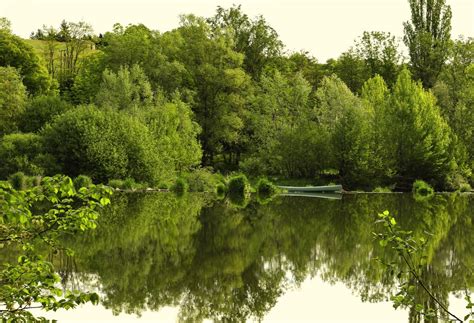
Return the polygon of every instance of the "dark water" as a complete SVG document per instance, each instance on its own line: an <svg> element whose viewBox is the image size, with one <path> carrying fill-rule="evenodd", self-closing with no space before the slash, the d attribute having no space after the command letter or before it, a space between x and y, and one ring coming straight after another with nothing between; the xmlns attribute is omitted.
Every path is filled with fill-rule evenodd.
<svg viewBox="0 0 474 323"><path fill-rule="evenodd" d="M74 258L54 257L67 286L84 290L97 289L101 295L103 306L114 313L147 313L174 308L178 319L194 322L205 319L227 321L266 320L277 304L281 308L295 306L285 302L288 293L297 294L300 287L311 281L318 281L321 293L329 293L325 286L334 285L337 291L349 291L355 304L337 303L324 294L314 296L315 308L307 308L303 318L315 321L317 309L331 306L338 310L374 303L367 313L353 313L363 319L379 302L386 302L398 289L398 281L375 258L381 258L388 262L400 262L398 256L374 240L372 232L381 230L375 222L379 212L390 210L402 227L413 230L415 236L429 237L427 248L428 264L423 268L422 278L435 296L447 305L454 295L460 296L466 290L472 290L474 286L474 199L472 195L437 195L426 201L418 201L408 194L349 195L340 200L300 197L279 197L263 205L254 200L237 207L228 201L216 201L205 195L188 194L182 197L162 193L157 194L131 194L115 195L112 206L102 216L99 228L87 235L68 239L67 244L77 252ZM404 322L419 322L421 318L414 310L408 308L401 312ZM394 312L390 303L386 303L387 312L380 312L379 321L387 321ZM419 303L430 304L429 296L420 289L415 292ZM326 297L331 304L320 304Z"/></svg>

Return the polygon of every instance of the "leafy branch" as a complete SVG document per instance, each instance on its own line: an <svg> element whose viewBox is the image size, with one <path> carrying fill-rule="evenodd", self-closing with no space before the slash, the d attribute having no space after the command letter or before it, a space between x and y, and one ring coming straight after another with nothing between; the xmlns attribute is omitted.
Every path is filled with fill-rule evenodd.
<svg viewBox="0 0 474 323"><path fill-rule="evenodd" d="M438 305L438 307L459 323L464 321L450 311L447 306L440 301L432 292L422 278L422 271L424 266L426 266L428 257L426 252L427 240L423 237L415 238L412 231L401 230L394 217L390 215L389 210L382 213L378 214L379 219L375 222L383 224L384 232L380 233L373 233L375 237L379 240L379 244L383 247L391 247L403 261L408 269L407 271L401 270L397 263L385 263L380 260L378 260L392 272L398 271L397 278L402 279L399 292L391 297L395 308L402 306L412 306L417 312L426 317L431 318L437 317L437 313L436 309L430 307L426 308L421 304L417 303L414 293L417 287L411 283L414 279L419 286L424 290L432 301ZM466 293L467 308L472 311L463 318L466 320L474 316L472 312L473 304L467 291ZM402 277L407 277L405 282Z"/></svg>
<svg viewBox="0 0 474 323"><path fill-rule="evenodd" d="M85 293L77 291L63 291L57 287L61 277L55 272L53 265L42 257L36 248L43 245L56 251L64 249L59 242L59 235L66 233L73 233L95 228L100 208L110 203L109 197L112 193L110 188L100 185L91 185L76 190L70 178L65 176L45 177L41 185L25 191L14 190L9 183L0 182L0 248L11 247L21 251L21 255L17 259L16 263L6 263L0 271L0 283L2 287L0 291L0 317L9 321L23 320L38 321L27 309L39 307L45 310L69 309L88 302L97 304L99 300L97 293Z"/></svg>

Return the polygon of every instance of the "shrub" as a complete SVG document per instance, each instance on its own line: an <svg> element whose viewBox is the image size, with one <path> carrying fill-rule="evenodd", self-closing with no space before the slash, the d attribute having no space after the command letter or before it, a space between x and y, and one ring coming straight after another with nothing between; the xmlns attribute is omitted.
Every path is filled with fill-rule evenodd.
<svg viewBox="0 0 474 323"><path fill-rule="evenodd" d="M27 186L30 187L34 187L39 186L41 185L42 177L40 176L30 176L28 177L27 178Z"/></svg>
<svg viewBox="0 0 474 323"><path fill-rule="evenodd" d="M78 190L82 187L87 187L94 183L92 181L92 180L89 176L85 175L79 175L79 176L75 178L73 182L74 184L75 189Z"/></svg>
<svg viewBox="0 0 474 323"><path fill-rule="evenodd" d="M180 194L187 192L189 188L189 186L187 182L184 178L180 177L178 178L177 178L175 183L172 188L173 191L177 193L182 193Z"/></svg>
<svg viewBox="0 0 474 323"><path fill-rule="evenodd" d="M373 190L373 192L378 193L390 193L393 191L388 187L379 187L381 186L377 187Z"/></svg>
<svg viewBox="0 0 474 323"><path fill-rule="evenodd" d="M261 197L268 197L272 196L277 193L278 188L271 182L267 179L266 178L262 178L258 180L257 185L257 195Z"/></svg>
<svg viewBox="0 0 474 323"><path fill-rule="evenodd" d="M216 194L220 197L226 196L225 195L227 191L227 188L225 184L223 183L218 183L216 186Z"/></svg>
<svg viewBox="0 0 474 323"><path fill-rule="evenodd" d="M145 186L141 184L136 182L133 178L126 178L123 183L123 189L132 190L142 189Z"/></svg>
<svg viewBox="0 0 474 323"><path fill-rule="evenodd" d="M23 190L27 188L27 181L28 179L23 172L19 172L12 174L9 178L9 180L12 185L14 189L19 190Z"/></svg>
<svg viewBox="0 0 474 323"><path fill-rule="evenodd" d="M42 143L40 135L29 133L16 133L14 134L5 135L0 141L0 178L7 178L8 175L18 172L22 172L28 175L41 175L44 173L44 169L43 165L45 160L46 160L42 154Z"/></svg>
<svg viewBox="0 0 474 323"><path fill-rule="evenodd" d="M120 179L112 179L108 181L108 186L118 189L123 189L124 185L124 181Z"/></svg>
<svg viewBox="0 0 474 323"><path fill-rule="evenodd" d="M416 195L428 196L432 195L434 192L433 188L427 183L425 181L421 180L416 180L413 184L413 190L412 188L413 193L418 194Z"/></svg>
<svg viewBox="0 0 474 323"><path fill-rule="evenodd" d="M463 183L465 184L461 184L459 188L459 191L462 192L470 192L472 190L471 186L467 183Z"/></svg>
<svg viewBox="0 0 474 323"><path fill-rule="evenodd" d="M248 195L236 194L229 193L228 196L228 200L232 206L240 209L241 208L246 208L250 201L250 199Z"/></svg>
<svg viewBox="0 0 474 323"><path fill-rule="evenodd" d="M209 169L201 168L202 169L197 169L191 172L184 175L184 178L187 182L189 186L189 190L193 192L213 192L218 182L218 175L212 173Z"/></svg>
<svg viewBox="0 0 474 323"><path fill-rule="evenodd" d="M171 177L173 165L164 162L164 158L159 153L156 146L156 142L146 125L131 115L110 110L100 110L92 106L76 108L65 113L57 118L42 131L46 151L55 157L62 172L70 176L77 176L82 173L90 176L94 181L105 182L110 179L130 177L139 182L146 182L153 185L166 178Z"/></svg>
<svg viewBox="0 0 474 323"><path fill-rule="evenodd" d="M228 187L228 191L230 195L236 195L245 196L249 194L250 192L250 187L249 182L247 178L244 174L238 174L240 175L232 176L229 180Z"/></svg>
<svg viewBox="0 0 474 323"><path fill-rule="evenodd" d="M20 128L22 132L37 132L47 123L57 116L62 114L71 109L72 105L56 96L39 96L33 98L28 103L20 118L19 128Z"/></svg>

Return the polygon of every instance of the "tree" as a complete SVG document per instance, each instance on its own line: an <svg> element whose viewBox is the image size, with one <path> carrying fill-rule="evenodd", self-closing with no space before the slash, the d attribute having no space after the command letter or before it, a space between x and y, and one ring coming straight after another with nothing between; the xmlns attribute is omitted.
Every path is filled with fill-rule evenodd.
<svg viewBox="0 0 474 323"><path fill-rule="evenodd" d="M11 22L5 17L0 17L0 30L2 30L11 33Z"/></svg>
<svg viewBox="0 0 474 323"><path fill-rule="evenodd" d="M251 83L249 77L242 68L243 56L232 49L232 41L227 35L219 34L213 34L210 27L203 18L190 15L181 17L181 26L177 29L162 36L163 43L175 45L164 47L165 55L171 60L177 60L185 67L187 91L182 95L186 98L188 93L192 95L186 102L190 102L197 121L202 129L200 139L203 150L203 165L213 165L215 157L220 155L226 158L228 163L232 168L237 166L242 148L245 109L251 92Z"/></svg>
<svg viewBox="0 0 474 323"><path fill-rule="evenodd" d="M411 61L410 65L414 78L421 81L425 87L430 88L434 85L448 56L450 43L452 14L450 6L445 4L446 0L409 0L411 11L411 21L404 23L404 40L405 44L408 48Z"/></svg>
<svg viewBox="0 0 474 323"><path fill-rule="evenodd" d="M258 79L267 65L280 55L283 48L283 44L278 38L277 32L270 26L267 23L263 17L259 16L252 20L247 15L243 13L240 6L234 6L226 10L219 6L214 17L207 20L215 33L227 32L231 34L234 41L234 45L233 49L238 52L244 54L244 59L243 66L245 70L254 79Z"/></svg>
<svg viewBox="0 0 474 323"><path fill-rule="evenodd" d="M331 153L331 166L338 170L340 178L342 182L352 187L356 186L367 185L366 180L369 169L369 134L367 121L369 116L361 102L338 77L334 76L324 78L316 93L318 118L320 125L327 129L330 137Z"/></svg>
<svg viewBox="0 0 474 323"><path fill-rule="evenodd" d="M472 144L474 141L474 45L474 39L470 38L466 39L461 38L454 42L447 63L444 67L433 89L434 94L436 95L443 115L458 138L459 143L458 149L464 150L461 146L465 146L468 154L466 160L467 162L471 161L470 169L473 169L474 165L472 162L474 154L474 148Z"/></svg>
<svg viewBox="0 0 474 323"><path fill-rule="evenodd" d="M21 80L21 77L16 69L12 67L0 67L0 136L17 130L17 124L21 115L23 112L27 98L27 94L26 89Z"/></svg>
<svg viewBox="0 0 474 323"><path fill-rule="evenodd" d="M346 84L349 89L355 93L359 92L363 85L365 81L371 77L371 72L364 59L359 56L355 51L352 47L351 49L341 54L337 60L329 59L326 68L331 72L328 74L335 74Z"/></svg>
<svg viewBox="0 0 474 323"><path fill-rule="evenodd" d="M176 97L170 102L157 100L154 105L141 110L138 114L142 118L154 137L160 156L167 156L166 162L178 173L189 171L194 167L200 164L202 156L202 150L198 140L198 136L201 130L199 126L194 120L193 112L189 106Z"/></svg>
<svg viewBox="0 0 474 323"><path fill-rule="evenodd" d="M311 112L309 105L309 96L311 92L311 86L299 73L293 76L282 75L279 71L275 70L263 74L252 99L246 123L246 132L249 138L248 142L247 157L243 164L246 169L253 174L275 174L284 173L288 168L282 162L282 150L285 143L280 141L294 135L302 120L306 121Z"/></svg>
<svg viewBox="0 0 474 323"><path fill-rule="evenodd" d="M99 91L103 77L103 73L105 69L105 54L101 51L96 51L82 58L80 62L80 67L78 72L74 79L74 84L71 90L71 100L76 104L88 104L93 103L96 96Z"/></svg>
<svg viewBox="0 0 474 323"><path fill-rule="evenodd" d="M367 129L369 138L369 146L370 152L369 168L371 172L371 185L388 185L393 171L390 167L390 157L389 152L386 148L387 143L383 140L387 139L384 135L385 131L384 127L386 123L384 119L387 115L388 103L390 92L384 80L380 75L377 75L367 81L362 88L361 95L362 100L368 112L368 116L369 128Z"/></svg>
<svg viewBox="0 0 474 323"><path fill-rule="evenodd" d="M60 69L58 73L58 77L60 85L60 89L63 93L67 93L72 89L74 78L77 74L79 57L84 53L86 49L90 47L90 40L88 39L91 35L93 31L92 26L82 21L76 23L72 22L67 22L63 20L59 32L59 40L65 43L65 48L61 51L60 64Z"/></svg>
<svg viewBox="0 0 474 323"><path fill-rule="evenodd" d="M451 142L451 130L442 117L433 95L429 92L424 91L420 83L412 81L410 72L404 69L400 74L394 87L386 109L386 115L381 126L386 131L385 136L386 148L389 153L396 174L395 181L400 188L408 190L415 179L422 179L439 187L443 186L452 166L449 146Z"/></svg>
<svg viewBox="0 0 474 323"><path fill-rule="evenodd" d="M8 66L15 67L22 76L22 80L29 93L34 95L48 92L52 85L51 79L43 63L35 52L33 48L22 40L21 38L11 34L8 30L0 29L0 66L6 67Z"/></svg>
<svg viewBox="0 0 474 323"><path fill-rule="evenodd" d="M389 33L381 32L370 32L365 31L355 44L355 51L359 57L364 60L370 72L370 76L373 77L377 74L382 76L386 83L390 88L396 81L396 79L401 68L401 64L403 60L402 56L398 49L398 43L395 37Z"/></svg>
<svg viewBox="0 0 474 323"><path fill-rule="evenodd" d="M103 74L102 83L96 96L96 103L100 106L108 107L119 110L130 110L149 106L153 100L153 92L146 76L139 65L133 65L131 68L121 67L117 73L115 73L106 69Z"/></svg>

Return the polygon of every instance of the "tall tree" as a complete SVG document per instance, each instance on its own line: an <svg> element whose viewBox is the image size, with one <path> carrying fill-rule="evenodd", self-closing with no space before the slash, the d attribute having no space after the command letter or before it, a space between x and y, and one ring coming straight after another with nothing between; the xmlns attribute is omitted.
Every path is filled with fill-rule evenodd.
<svg viewBox="0 0 474 323"><path fill-rule="evenodd" d="M283 43L279 40L277 32L270 26L261 15L252 20L247 15L243 13L240 5L226 9L218 7L216 15L208 20L214 32L221 32L226 30L232 34L234 42L234 50L245 55L243 65L246 72L250 74L253 79L258 79L267 64L280 55L283 48Z"/></svg>
<svg viewBox="0 0 474 323"><path fill-rule="evenodd" d="M422 81L424 87L430 88L434 85L449 54L450 39L451 33L451 22L452 14L450 6L445 4L446 0L409 0L411 11L411 21L404 23L404 41L409 50L411 62L411 69L415 78Z"/></svg>
<svg viewBox="0 0 474 323"><path fill-rule="evenodd" d="M400 188L409 189L414 180L421 179L428 181L441 188L451 170L452 155L450 155L451 131L448 125L442 117L434 96L422 88L421 84L414 82L409 71L404 69L399 76L385 110L386 114L380 127L385 130L385 148L390 155L391 167L396 175L395 181Z"/></svg>
<svg viewBox="0 0 474 323"><path fill-rule="evenodd" d="M203 164L208 165L214 165L214 158L218 155L225 157L227 162L235 167L239 162L243 138L242 134L244 127L244 115L251 87L250 78L242 68L243 55L233 50L232 46L233 42L230 36L224 33L214 33L208 23L202 18L191 15L181 17L181 26L177 29L162 35L163 48L165 55L172 61L176 60L185 67L184 81L188 91L193 94L191 104L197 120L202 129L200 139L203 149Z"/></svg>
<svg viewBox="0 0 474 323"><path fill-rule="evenodd" d="M368 114L360 99L352 93L348 87L336 75L329 77L325 77L316 93L318 117L320 124L329 132L332 154L331 159L333 168L338 170L341 182L353 186L365 186L364 179L367 178L369 162L368 127Z"/></svg>
<svg viewBox="0 0 474 323"><path fill-rule="evenodd" d="M390 88L394 84L400 70L403 59L401 54L398 49L398 41L394 36L389 33L373 31L374 32L369 32L365 31L361 37L356 41L355 50L358 56L364 60L370 72L371 77L373 77L377 74L383 77L384 80Z"/></svg>
<svg viewBox="0 0 474 323"><path fill-rule="evenodd" d="M93 31L91 25L88 24L82 21L76 23L63 21L59 33L60 37L65 43L65 47L61 54L59 77L60 86L60 90L67 93L73 85L73 82L78 70L78 63L80 55L90 46L90 42L88 39L91 35Z"/></svg>

